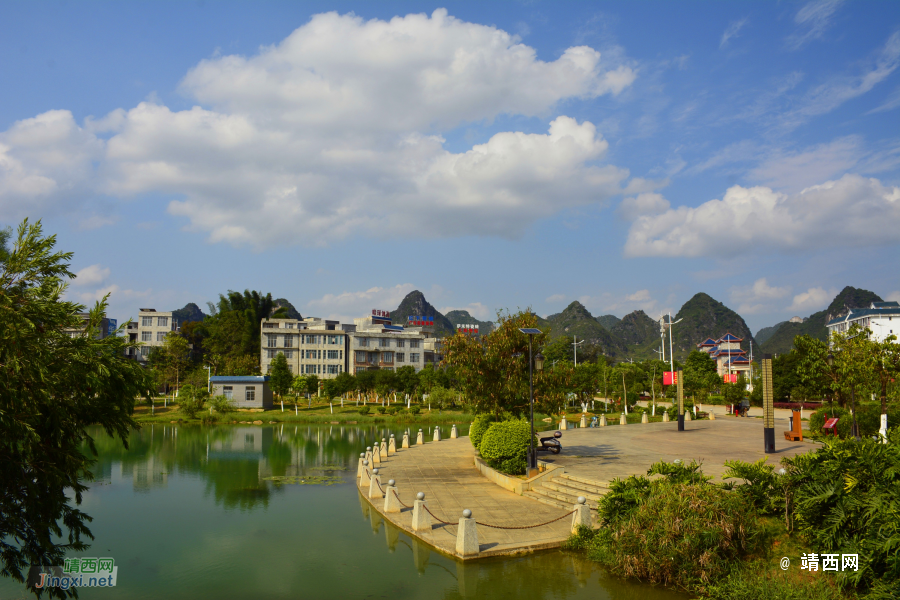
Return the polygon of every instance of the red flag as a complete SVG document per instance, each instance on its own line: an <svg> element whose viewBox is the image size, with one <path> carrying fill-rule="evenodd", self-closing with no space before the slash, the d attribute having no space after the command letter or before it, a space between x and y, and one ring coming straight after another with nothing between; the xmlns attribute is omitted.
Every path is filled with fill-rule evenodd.
<svg viewBox="0 0 900 600"><path fill-rule="evenodd" d="M663 373L663 385L677 385L677 372L667 371Z"/></svg>

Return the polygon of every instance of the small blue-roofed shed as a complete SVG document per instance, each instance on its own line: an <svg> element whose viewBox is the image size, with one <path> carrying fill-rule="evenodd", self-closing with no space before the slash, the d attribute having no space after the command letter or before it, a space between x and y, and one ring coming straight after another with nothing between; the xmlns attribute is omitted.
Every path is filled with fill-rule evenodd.
<svg viewBox="0 0 900 600"><path fill-rule="evenodd" d="M237 408L258 408L269 409L273 407L273 394L269 384L269 376L211 376L210 381L213 396L222 395L231 400Z"/></svg>

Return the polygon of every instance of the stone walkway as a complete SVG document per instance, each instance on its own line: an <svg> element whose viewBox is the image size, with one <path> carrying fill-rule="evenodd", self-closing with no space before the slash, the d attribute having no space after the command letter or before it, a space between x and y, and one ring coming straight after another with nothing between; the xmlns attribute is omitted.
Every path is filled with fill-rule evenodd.
<svg viewBox="0 0 900 600"><path fill-rule="evenodd" d="M464 509L470 509L477 522L503 526L519 526L536 524L559 518L569 512L563 509L543 504L501 488L480 474L474 466L474 450L467 436L401 449L378 467L383 488L390 479L395 479L401 501L411 507L418 492L424 492L428 508L435 516L454 525L445 525L435 522L431 532L412 532L412 509L403 509L402 513L383 514L383 501L375 499L370 502L384 517L409 534L416 536L445 554L459 558L455 551L457 524ZM566 517L552 524L526 530L505 530L478 526L480 557L516 553L557 547L568 537L572 518ZM360 489L367 502L367 489Z"/></svg>
<svg viewBox="0 0 900 600"><path fill-rule="evenodd" d="M677 422L619 425L597 428L584 428L564 431L562 436L563 452L559 455L540 456L542 460L564 467L567 474L602 482L637 474L645 474L651 465L661 459L670 462L678 458L688 463L691 459L703 462L703 472L719 480L726 469L724 460L738 460L753 462L765 457L776 465L781 458L807 452L818 445L813 441L791 442L785 440L782 431L790 429L788 419L775 419L775 454L764 454L763 423L761 419L717 415L717 419L686 422L684 432L677 432Z"/></svg>
<svg viewBox="0 0 900 600"><path fill-rule="evenodd" d="M775 434L776 454L766 455L763 451L763 428L761 420L722 416L714 421L701 420L686 423L686 432L677 432L677 422L621 425L563 431L561 455L541 453L538 458L563 468L565 477L584 482L597 482L602 489L611 479L646 473L652 463L662 460L703 461L703 472L720 481L726 460L756 461L764 457L777 464L780 458L806 452L817 447L815 442L787 442L781 431L788 429L788 420L776 419ZM453 525L445 525L435 522L430 532L412 532L412 508L385 515L383 500L367 498L368 489L360 489L362 498L391 523L447 555L461 559L455 552L457 524L464 509L470 509L478 523L517 527L547 522L567 514L571 494L556 494L560 507L540 501L532 494L521 496L500 487L481 475L474 465L474 450L467 436L401 449L378 466L383 487L391 479L395 479L401 502L412 507L417 492L424 492L428 507L435 516ZM558 547L569 535L572 518L567 516L554 523L535 528L507 530L478 526L480 557L518 553ZM547 487L554 485L548 477Z"/></svg>

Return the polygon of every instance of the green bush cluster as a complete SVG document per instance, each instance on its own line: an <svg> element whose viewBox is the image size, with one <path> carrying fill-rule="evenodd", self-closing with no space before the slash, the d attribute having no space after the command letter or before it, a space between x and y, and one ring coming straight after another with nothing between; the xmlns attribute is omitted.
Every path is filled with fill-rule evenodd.
<svg viewBox="0 0 900 600"><path fill-rule="evenodd" d="M493 423L482 436L479 449L482 458L492 467L508 474L521 474L525 472L527 464L527 456L531 431L530 423L525 420L507 420Z"/></svg>
<svg viewBox="0 0 900 600"><path fill-rule="evenodd" d="M409 413L413 415L419 415L421 411L421 407L417 405L412 405L409 409Z"/></svg>
<svg viewBox="0 0 900 600"><path fill-rule="evenodd" d="M370 407L365 405L358 409L359 414L362 415L368 415L370 412Z"/></svg>
<svg viewBox="0 0 900 600"><path fill-rule="evenodd" d="M729 574L735 565L763 547L765 538L754 511L742 496L705 482L698 470L674 468L669 476L653 480L643 476L614 481L600 503L601 528L593 531L583 528L569 546L585 548L590 557L601 562L617 574L690 589L700 588Z"/></svg>
<svg viewBox="0 0 900 600"><path fill-rule="evenodd" d="M497 420L495 416L491 414L481 414L474 420L470 428L469 433L470 441L475 448L479 448L483 436L492 423L496 422Z"/></svg>

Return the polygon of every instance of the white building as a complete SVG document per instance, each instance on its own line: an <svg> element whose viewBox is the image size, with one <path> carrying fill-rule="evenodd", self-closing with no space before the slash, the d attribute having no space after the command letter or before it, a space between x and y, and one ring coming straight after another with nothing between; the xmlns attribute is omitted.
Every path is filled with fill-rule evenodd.
<svg viewBox="0 0 900 600"><path fill-rule="evenodd" d="M152 347L162 346L166 336L169 332L177 331L177 326L172 312L160 312L153 308L140 308L137 321L130 321L126 324L125 335L129 342L137 342L142 345L138 348L129 348L127 356L138 359L141 363L146 363Z"/></svg>
<svg viewBox="0 0 900 600"><path fill-rule="evenodd" d="M261 322L261 373L268 373L277 354L284 354L292 373L305 375L314 374L321 378L335 378L338 374L348 371L348 361L349 335L356 327L334 321L315 318L300 319L269 319Z"/></svg>
<svg viewBox="0 0 900 600"><path fill-rule="evenodd" d="M826 327L829 333L829 338L836 333L847 333L852 325L856 324L863 328L868 328L871 332L870 339L877 341L882 341L887 337L893 334L900 338L900 302L872 302L868 308L862 309L851 309L847 315L836 318L827 323Z"/></svg>

